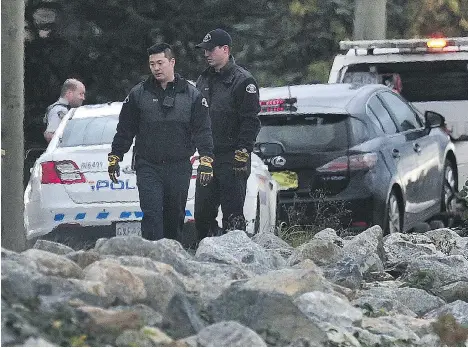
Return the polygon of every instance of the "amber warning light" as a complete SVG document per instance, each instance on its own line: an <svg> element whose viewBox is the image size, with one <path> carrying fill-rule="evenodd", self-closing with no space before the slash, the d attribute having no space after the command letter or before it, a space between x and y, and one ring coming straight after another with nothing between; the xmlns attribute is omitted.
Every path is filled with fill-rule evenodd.
<svg viewBox="0 0 468 348"><path fill-rule="evenodd" d="M441 38L436 38L438 39L431 39L427 41L427 47L430 48L443 48L447 46L447 42L445 39Z"/></svg>

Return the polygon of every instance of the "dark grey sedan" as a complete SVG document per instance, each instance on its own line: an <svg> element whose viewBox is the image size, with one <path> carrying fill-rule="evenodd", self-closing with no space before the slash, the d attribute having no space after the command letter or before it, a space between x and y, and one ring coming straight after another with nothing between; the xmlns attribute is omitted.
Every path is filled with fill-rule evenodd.
<svg viewBox="0 0 468 348"><path fill-rule="evenodd" d="M285 207L298 202L308 204L318 200L314 192L323 192L327 201L346 202L350 212L345 224L349 227L361 229L378 224L388 233L408 231L420 222L429 220L437 214L453 209L451 202L453 195L458 189L457 163L454 146L446 130L444 117L428 110L422 115L397 93L382 85L316 84L266 88L260 89L261 109L260 117L262 126L254 150L265 162L282 187L278 195L277 219L285 221ZM311 209L308 214L315 214Z"/></svg>

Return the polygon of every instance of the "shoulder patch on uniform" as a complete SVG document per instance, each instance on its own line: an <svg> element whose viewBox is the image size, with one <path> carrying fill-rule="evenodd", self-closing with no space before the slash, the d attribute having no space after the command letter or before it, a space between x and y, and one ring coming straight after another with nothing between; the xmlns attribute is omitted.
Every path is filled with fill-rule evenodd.
<svg viewBox="0 0 468 348"><path fill-rule="evenodd" d="M251 93L256 93L257 91L257 89L255 85L254 84L250 84L246 86L246 92Z"/></svg>
<svg viewBox="0 0 468 348"><path fill-rule="evenodd" d="M127 96L124 100L123 102L124 104L128 102L129 102L129 97L127 94Z"/></svg>
<svg viewBox="0 0 468 348"><path fill-rule="evenodd" d="M208 108L209 107L207 102L206 98L202 98L201 104L206 107Z"/></svg>
<svg viewBox="0 0 468 348"><path fill-rule="evenodd" d="M58 110L57 115L61 120L63 117L66 113L65 111L59 111Z"/></svg>

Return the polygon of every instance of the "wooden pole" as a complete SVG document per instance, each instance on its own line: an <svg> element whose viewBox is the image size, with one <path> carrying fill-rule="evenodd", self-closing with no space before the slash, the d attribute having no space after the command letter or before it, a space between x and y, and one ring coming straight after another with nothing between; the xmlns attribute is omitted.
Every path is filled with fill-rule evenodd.
<svg viewBox="0 0 468 348"><path fill-rule="evenodd" d="M387 24L386 13L386 8L387 0L356 0L355 6L354 27L354 40L361 40L384 39L386 38L386 28Z"/></svg>
<svg viewBox="0 0 468 348"><path fill-rule="evenodd" d="M24 148L23 120L24 114L24 0L1 0L1 7L1 124L1 220L1 242L3 248L18 251L24 250L26 246L25 232L23 222L23 182Z"/></svg>

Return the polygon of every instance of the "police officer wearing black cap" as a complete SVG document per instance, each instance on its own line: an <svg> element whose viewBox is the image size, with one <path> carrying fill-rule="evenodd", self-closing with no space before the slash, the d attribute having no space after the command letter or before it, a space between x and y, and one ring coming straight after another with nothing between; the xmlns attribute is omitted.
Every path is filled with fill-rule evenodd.
<svg viewBox="0 0 468 348"><path fill-rule="evenodd" d="M145 81L133 87L123 104L119 117L116 134L113 140L111 152L108 156L108 172L112 181L117 183L120 170L119 163L132 144L135 136L135 167L141 207L143 213L142 226L142 236L150 241L164 238L179 239L185 215L185 208L192 168L190 158L197 147L200 157L197 182L202 188L212 180L213 145L207 101L197 89L174 71L175 60L173 50L169 44L155 44L148 49L149 65L152 75Z"/></svg>
<svg viewBox="0 0 468 348"><path fill-rule="evenodd" d="M220 204L223 215L223 231L231 229L245 229L246 222L243 213L243 209L246 193L247 180L250 173L250 157L256 137L260 128L260 123L257 115L260 111L258 86L253 76L246 70L236 64L231 54L232 39L228 33L221 29L215 29L206 34L201 43L195 46L204 50L204 55L209 66L200 76L197 81L197 87L208 101L213 135L215 163L213 167L214 173L214 178L211 183L205 186L197 185L195 200L195 221L199 240L207 236L218 234L218 226L216 218Z"/></svg>

